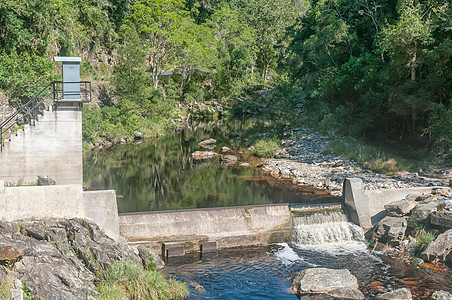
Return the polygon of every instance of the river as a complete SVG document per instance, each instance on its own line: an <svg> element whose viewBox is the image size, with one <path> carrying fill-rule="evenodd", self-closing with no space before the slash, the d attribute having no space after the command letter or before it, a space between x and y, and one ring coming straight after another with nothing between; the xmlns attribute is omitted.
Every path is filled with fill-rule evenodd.
<svg viewBox="0 0 452 300"><path fill-rule="evenodd" d="M239 163L247 161L253 166L259 163L245 150L248 145L246 140L239 140L229 134L238 127L210 124L182 130L166 137L113 147L102 151L94 151L84 157L84 173L85 183L91 190L102 189L116 189L119 212L134 212L277 203L314 203L335 202L339 200L322 191L293 185L289 180L276 180L252 167L240 167ZM311 267L348 268L358 279L361 289L368 299L379 293L401 287L408 287L416 299L426 299L431 292L440 289L452 291L452 280L449 272L432 267L420 267L406 258L370 251L364 242L325 242L315 245L305 246L292 241L292 243L240 249L222 250L209 255L189 254L182 258L171 258L163 272L186 282L191 286L191 299L297 299L289 290L290 280L300 270ZM203 150L197 143L208 138L216 138L217 145L214 151L221 152L221 147L226 146L234 149L239 161L235 166L222 165L218 159L196 161L190 156L194 151Z"/></svg>

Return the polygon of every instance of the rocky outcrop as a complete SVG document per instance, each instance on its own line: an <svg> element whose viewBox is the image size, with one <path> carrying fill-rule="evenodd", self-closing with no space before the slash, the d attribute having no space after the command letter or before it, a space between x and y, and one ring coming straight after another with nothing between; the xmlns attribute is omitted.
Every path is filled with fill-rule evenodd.
<svg viewBox="0 0 452 300"><path fill-rule="evenodd" d="M141 265L142 261L135 251L127 246L118 244L103 233L96 224L79 219L52 219L42 221L0 222L0 249L6 249L6 253L16 253L10 257L4 256L2 258L13 258L9 263L15 270L15 280L24 282L34 296L38 296L47 299L93 299L98 297L94 283L96 279L96 273L103 270L117 261L125 260Z"/></svg>
<svg viewBox="0 0 452 300"><path fill-rule="evenodd" d="M417 203L416 201L407 199L403 199L403 200L392 202L383 207L387 210L390 217L401 217L406 215L411 212L412 209L416 207Z"/></svg>
<svg viewBox="0 0 452 300"><path fill-rule="evenodd" d="M399 289L381 294L376 296L375 299L378 300L409 300L413 299L410 290L406 288L403 288Z"/></svg>
<svg viewBox="0 0 452 300"><path fill-rule="evenodd" d="M357 278L345 269L341 269L337 270L324 268L310 268L312 269L307 269L300 272L293 278L291 286L291 291L299 297L303 297L304 295L315 294L323 294L327 296L335 297L327 294L329 293L346 294L352 297L359 294ZM349 299L362 299L361 294L356 298L346 298Z"/></svg>

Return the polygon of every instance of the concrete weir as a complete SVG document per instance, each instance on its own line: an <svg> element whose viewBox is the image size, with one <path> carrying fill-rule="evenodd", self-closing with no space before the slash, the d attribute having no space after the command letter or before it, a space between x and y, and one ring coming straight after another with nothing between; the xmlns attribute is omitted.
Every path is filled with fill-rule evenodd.
<svg viewBox="0 0 452 300"><path fill-rule="evenodd" d="M133 243L149 245L154 252L165 254L165 245L173 245L177 242L183 243L185 252L200 251L202 247L211 251L215 243L217 249L244 246L263 245L274 242L281 242L289 240L292 234L291 219L291 213L288 204L272 204L268 205L261 205L199 209L137 213L124 213L119 215L120 234L127 238Z"/></svg>
<svg viewBox="0 0 452 300"><path fill-rule="evenodd" d="M446 189L452 192L452 187L420 187L397 189L365 190L363 182L360 178L348 178L344 180L343 193L345 200L345 205L348 211L351 221L360 226L366 231L370 229L384 217L387 215L384 206L392 202L404 199L408 194L415 198L423 194L427 194L432 192L436 189Z"/></svg>

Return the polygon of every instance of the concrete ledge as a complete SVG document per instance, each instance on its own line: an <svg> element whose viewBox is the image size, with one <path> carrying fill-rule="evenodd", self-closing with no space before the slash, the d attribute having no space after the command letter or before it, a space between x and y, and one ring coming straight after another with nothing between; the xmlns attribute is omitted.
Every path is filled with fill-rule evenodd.
<svg viewBox="0 0 452 300"><path fill-rule="evenodd" d="M364 188L362 180L358 178L347 178L344 182L343 189L344 201L350 216L351 221L360 226L367 231L387 215L384 206L392 202L404 199L408 194L415 198L425 193L430 193L434 190L439 188L443 189L447 189L452 193L452 187L419 187L400 189L364 190Z"/></svg>
<svg viewBox="0 0 452 300"><path fill-rule="evenodd" d="M119 226L117 209L116 196L114 191L104 191L84 192L82 185L63 185L41 186L17 187L4 187L4 180L0 180L0 220L13 221L23 219L73 218L84 218L92 220L112 238L116 240L119 238Z"/></svg>
<svg viewBox="0 0 452 300"><path fill-rule="evenodd" d="M241 246L261 245L276 241L274 236L287 235L291 230L291 216L288 204L275 204L271 205L264 205L233 207L199 209L178 211L119 214L120 234L133 242L151 245L155 250L164 242L186 241L185 248L187 252L198 251L202 243L213 241L217 242L217 248L225 248Z"/></svg>

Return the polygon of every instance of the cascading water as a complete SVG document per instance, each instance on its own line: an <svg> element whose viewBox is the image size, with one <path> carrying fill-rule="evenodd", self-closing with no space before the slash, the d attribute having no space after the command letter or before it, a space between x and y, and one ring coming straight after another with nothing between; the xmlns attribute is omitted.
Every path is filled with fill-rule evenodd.
<svg viewBox="0 0 452 300"><path fill-rule="evenodd" d="M293 240L292 243L298 246L319 246L327 244L344 244L352 242L364 242L364 233L361 227L347 221L347 218L339 204L331 204L333 205L311 206L294 206L291 208L292 214L292 223L294 230Z"/></svg>

